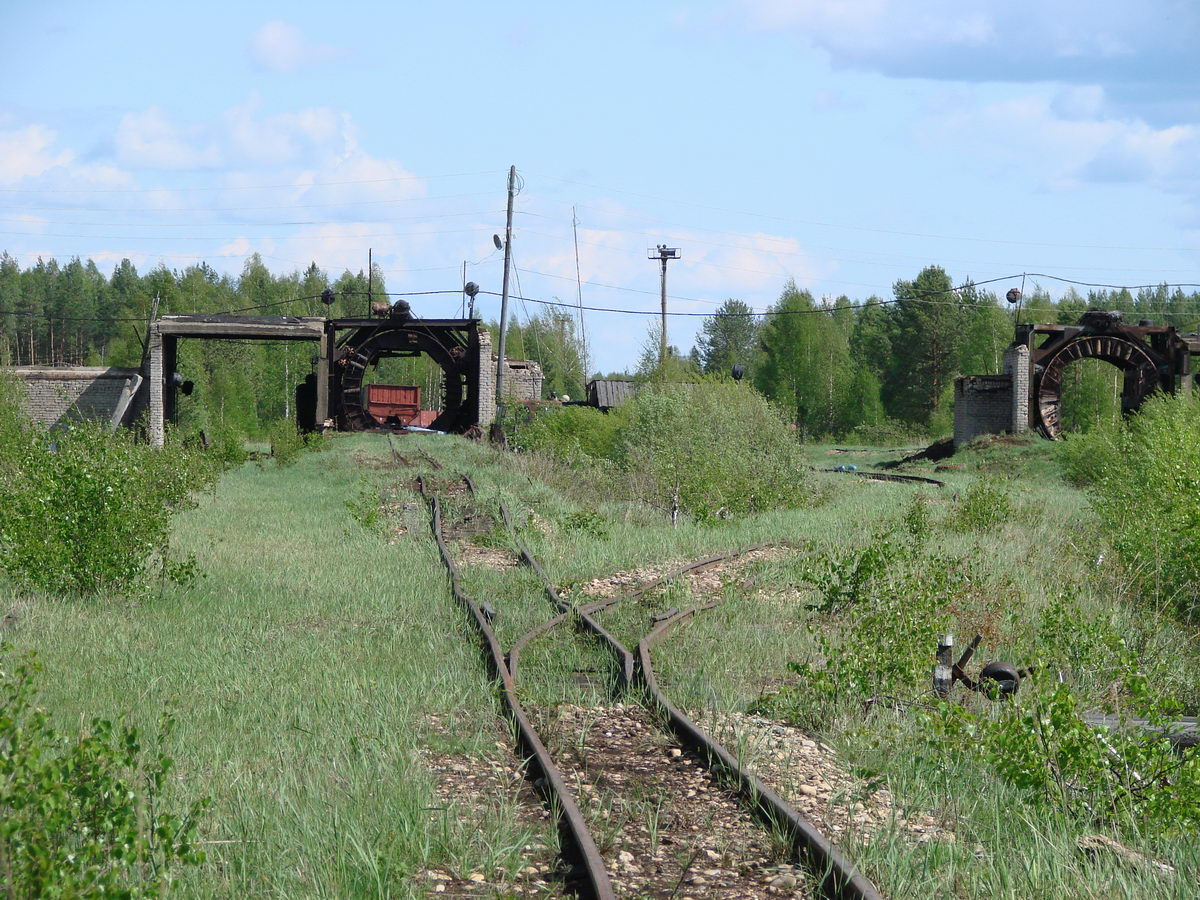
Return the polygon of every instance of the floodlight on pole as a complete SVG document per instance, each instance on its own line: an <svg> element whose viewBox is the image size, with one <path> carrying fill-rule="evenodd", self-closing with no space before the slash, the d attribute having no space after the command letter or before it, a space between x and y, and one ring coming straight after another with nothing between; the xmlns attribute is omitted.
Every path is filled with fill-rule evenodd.
<svg viewBox="0 0 1200 900"><path fill-rule="evenodd" d="M648 249L648 259L661 261L661 322L660 345L660 371L665 373L667 354L667 303L666 280L667 264L669 260L681 259L681 250L677 248L671 248L664 245L658 245L654 248Z"/></svg>

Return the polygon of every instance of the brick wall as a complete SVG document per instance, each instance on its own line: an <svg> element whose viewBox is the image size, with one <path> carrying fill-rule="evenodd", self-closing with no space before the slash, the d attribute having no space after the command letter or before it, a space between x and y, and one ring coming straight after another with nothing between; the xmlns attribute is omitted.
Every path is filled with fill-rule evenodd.
<svg viewBox="0 0 1200 900"><path fill-rule="evenodd" d="M537 362L526 360L507 360L504 382L505 399L521 402L541 401L544 377L541 367Z"/></svg>
<svg viewBox="0 0 1200 900"><path fill-rule="evenodd" d="M954 404L954 428L953 441L956 449L981 435L1005 433L1011 430L1013 419L1013 378L1009 375L979 375L975 376L961 376L955 379Z"/></svg>
<svg viewBox="0 0 1200 900"><path fill-rule="evenodd" d="M1012 434L1025 434L1030 426L1030 386L1032 377L1029 346L1017 345L1007 349L1004 355L1004 372L1012 378L1012 405L1010 426L1007 431Z"/></svg>
<svg viewBox="0 0 1200 900"><path fill-rule="evenodd" d="M479 342L479 381L478 424L485 429L495 421L496 409L495 384L495 362L492 352L490 332L481 326L478 330Z"/></svg>
<svg viewBox="0 0 1200 900"><path fill-rule="evenodd" d="M138 374L136 370L112 367L9 367L6 372L17 379L24 389L23 410L35 421L51 426L67 421L85 419L110 422L122 400L127 386L136 387Z"/></svg>
<svg viewBox="0 0 1200 900"><path fill-rule="evenodd" d="M507 360L504 378L504 399L517 402L536 401L541 399L544 380L544 374L539 364L532 360ZM493 354L490 333L484 328L479 328L480 372L478 422L483 427L490 425L496 418L496 379L497 357Z"/></svg>

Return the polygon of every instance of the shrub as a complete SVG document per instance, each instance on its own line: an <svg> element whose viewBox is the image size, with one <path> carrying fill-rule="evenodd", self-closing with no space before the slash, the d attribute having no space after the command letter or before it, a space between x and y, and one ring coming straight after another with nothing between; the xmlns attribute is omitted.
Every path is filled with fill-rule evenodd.
<svg viewBox="0 0 1200 900"><path fill-rule="evenodd" d="M990 531L1003 523L1012 513L1012 504L1007 492L1002 485L992 479L982 478L969 485L959 498L956 505L949 518L949 525L956 530L981 532Z"/></svg>
<svg viewBox="0 0 1200 900"><path fill-rule="evenodd" d="M804 580L815 590L807 608L819 614L821 627L814 627L816 650L812 660L788 664L800 681L759 702L758 710L772 715L780 714L801 725L818 730L828 727L840 712L869 698L907 696L928 684L933 638L946 630L951 620L947 608L976 589L971 574L953 560L920 552L919 543L890 532L880 535L863 547L816 555L804 566Z"/></svg>
<svg viewBox="0 0 1200 900"><path fill-rule="evenodd" d="M1184 618L1194 622L1200 618L1200 404L1188 397L1155 396L1145 403L1138 415L1068 440L1063 456L1069 475L1088 486L1091 502L1110 541L1145 593L1152 597L1175 603Z"/></svg>
<svg viewBox="0 0 1200 900"><path fill-rule="evenodd" d="M518 450L547 452L563 460L584 462L597 459L612 458L618 453L620 445L620 432L625 417L618 411L607 413L588 407L567 406L563 407L544 407L536 411L530 419L517 427L512 438L512 446Z"/></svg>
<svg viewBox="0 0 1200 900"><path fill-rule="evenodd" d="M1149 834L1188 831L1200 824L1200 755L1189 753L1180 758L1163 735L1134 728L1110 731L1085 724L1081 699L1065 684L1032 682L1009 704L970 708L951 702L923 718L938 752L975 757L1024 794L1034 805L1052 805L1079 821L1092 825L1124 825ZM1145 696L1148 683L1127 669L1123 679L1129 683L1142 682L1135 690Z"/></svg>
<svg viewBox="0 0 1200 900"><path fill-rule="evenodd" d="M47 714L33 705L33 680L37 668L31 659L12 666L4 653L0 658L0 838L0 893L12 898L67 897L154 897L169 887L178 867L202 863L205 855L194 846L197 821L209 804L204 798L181 813L169 810L163 800L173 760L164 753L174 722L165 716L157 734L144 743L138 729L97 718L75 739L60 735L49 725Z"/></svg>
<svg viewBox="0 0 1200 900"><path fill-rule="evenodd" d="M779 507L798 507L810 501L811 493L798 446L781 416L757 390L736 383L709 382L700 384L648 386L629 401L624 410L628 423L622 430L621 462L640 485L642 496L661 506L682 509L702 522Z"/></svg>
<svg viewBox="0 0 1200 900"><path fill-rule="evenodd" d="M191 503L189 492L215 473L192 455L176 446L158 449L136 443L131 433L109 434L99 426L83 422L50 434L23 419L14 407L0 406L0 569L24 585L71 595L92 595L107 591L121 593L146 586L156 568L165 576L183 580L191 573L191 565L171 566L167 557L172 515Z"/></svg>
<svg viewBox="0 0 1200 900"><path fill-rule="evenodd" d="M282 419L275 422L270 429L268 435L271 447L271 454L278 466L286 467L294 464L307 446L304 436L297 429L294 422Z"/></svg>

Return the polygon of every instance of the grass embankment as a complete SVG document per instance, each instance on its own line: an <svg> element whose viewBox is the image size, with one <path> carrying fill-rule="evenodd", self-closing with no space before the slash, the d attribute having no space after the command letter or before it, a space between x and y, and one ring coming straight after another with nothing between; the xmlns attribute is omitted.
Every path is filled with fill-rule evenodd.
<svg viewBox="0 0 1200 900"><path fill-rule="evenodd" d="M379 438L337 438L328 452L304 455L291 469L249 464L223 475L214 493L177 520L173 544L194 554L203 577L186 589L170 585L139 603L61 600L21 595L0 585L0 605L17 609L18 625L5 635L18 651L35 649L43 666L40 701L67 730L93 717L123 714L151 733L163 708L175 708L179 724L168 752L176 759L175 788L180 799L214 798L199 834L209 861L186 874L185 893L194 896L405 896L414 871L428 865L459 873L511 870L523 864L521 848L536 839L509 815L512 798L495 797L493 810L465 820L434 799L432 780L415 754L422 747L484 759L502 757L489 686L475 650L461 638L461 618L446 598L445 579L419 510L413 534L389 539L356 523L343 501L363 491L360 447L381 458L386 452Z"/></svg>
<svg viewBox="0 0 1200 900"><path fill-rule="evenodd" d="M380 896L412 893L411 874L434 865L503 882L533 837L502 810L482 819L436 802L417 749L432 744L478 761L496 758L496 708L477 652L450 600L419 499L399 484L415 471L364 466L361 453L383 461L389 452L379 436L335 439L329 452L303 457L293 470L247 465L223 477L214 495L178 521L176 540L208 576L187 589L170 587L138 606L14 599L23 610L13 643L38 650L46 667L44 703L65 722L128 709L147 727L168 704L180 712L176 746L180 795L215 797L203 831L210 862L187 877L193 895ZM411 459L424 446L452 471L471 470L479 486L478 510L493 514L499 497L510 502L524 537L557 583L569 587L619 571L669 565L753 544L787 541L797 552L744 567L725 589L726 602L668 640L655 655L669 691L694 710L744 711L779 687L804 683L789 662L824 671L834 654L818 640L868 623L858 645L867 673L843 667L843 676L864 679L892 653L909 660L903 701L927 689L938 627L986 637L978 658L1023 662L1059 639L1076 665L1066 675L1083 696L1098 700L1114 689L1112 661L1087 635L1122 636L1162 674L1161 688L1196 711L1197 655L1188 635L1169 620L1138 609L1121 574L1092 527L1084 496L1060 479L1050 445L994 443L951 459L946 488L874 482L841 474L816 475L816 505L672 530L662 511L605 494L605 484L533 456L508 455L454 438L407 438L399 445ZM927 712L918 706L864 713L860 702L840 702L810 727L867 778L881 773L903 808L936 815L955 840L915 844L897 831L848 841L848 850L887 895L988 897L1193 897L1200 858L1195 837L1109 828L1029 798L975 757L935 746ZM609 703L598 650L563 634L534 644L523 658L522 684L544 717L562 700L583 706ZM468 566L466 591L497 608L496 627L505 646L552 613L538 583L521 567ZM1173 878L1079 855L1074 838L1098 829L1180 868ZM865 616L874 609L905 611L872 585L908 568L931 618L909 622L908 631ZM630 642L647 629L649 613L687 604L688 587L674 583L648 604L603 615ZM368 530L354 522L342 501L362 494L364 510L390 485L384 522ZM903 453L846 454L806 447L816 467L850 462L865 468ZM860 583L846 576L846 565L879 544L877 569ZM512 551L499 524L470 542ZM771 714L804 717L812 711L778 702ZM851 600L820 610L831 593Z"/></svg>

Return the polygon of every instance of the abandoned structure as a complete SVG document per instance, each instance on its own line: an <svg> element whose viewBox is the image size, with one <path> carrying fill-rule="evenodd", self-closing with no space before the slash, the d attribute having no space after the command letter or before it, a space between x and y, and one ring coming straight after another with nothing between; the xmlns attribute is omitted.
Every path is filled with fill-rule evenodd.
<svg viewBox="0 0 1200 900"><path fill-rule="evenodd" d="M151 322L143 370L54 368L34 370L22 367L10 369L24 382L28 412L50 426L70 417L99 419L126 426L144 411L149 442L160 446L165 440L165 424L175 419L183 377L177 373L178 342L182 339L307 341L315 345L314 370L297 388L297 425L304 430L331 428L346 431L374 430L380 426L368 409L364 381L368 370L384 358L426 355L443 369L443 403L428 425L437 430L457 432L491 424L496 414L496 367L489 333L478 319L420 319L413 317L406 301L391 306L384 304L369 318L209 315L168 315ZM505 397L517 401L541 399L543 372L535 361L506 361Z"/></svg>
<svg viewBox="0 0 1200 900"><path fill-rule="evenodd" d="M30 418L49 427L54 427L71 421L84 419L108 423L114 429L131 424L138 413L136 401L144 381L138 370L114 367L21 366L9 368L7 372L15 378L24 390L24 410Z"/></svg>
<svg viewBox="0 0 1200 900"><path fill-rule="evenodd" d="M1102 359L1123 371L1122 409L1127 413L1138 408L1151 393L1158 391L1190 393L1193 384L1192 357L1200 354L1200 335L1181 334L1172 326L1156 326L1145 320L1135 325L1126 324L1118 311L1088 310L1076 325L1018 325L1014 342L1004 353L1004 375L962 376L956 379L954 397L954 444L956 448L983 434L1021 434L1033 428L1051 440L1062 436L1061 409L1063 374L1069 363L1088 358Z"/></svg>

